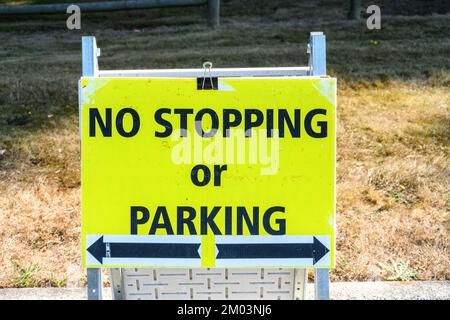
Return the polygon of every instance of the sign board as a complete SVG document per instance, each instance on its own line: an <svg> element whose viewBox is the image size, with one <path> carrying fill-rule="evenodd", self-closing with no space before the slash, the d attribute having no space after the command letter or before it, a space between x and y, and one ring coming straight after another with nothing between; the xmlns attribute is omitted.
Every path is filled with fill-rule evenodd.
<svg viewBox="0 0 450 320"><path fill-rule="evenodd" d="M335 198L335 113L336 79L328 77L194 78L93 78L85 77L80 80L80 118L82 169L82 243L83 265L89 267L306 267L330 268L334 266Z"/></svg>

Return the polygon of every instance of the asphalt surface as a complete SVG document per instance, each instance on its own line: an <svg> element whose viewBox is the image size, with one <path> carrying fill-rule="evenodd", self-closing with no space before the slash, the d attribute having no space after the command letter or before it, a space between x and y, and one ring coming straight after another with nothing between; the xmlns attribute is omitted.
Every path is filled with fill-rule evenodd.
<svg viewBox="0 0 450 320"><path fill-rule="evenodd" d="M427 281L419 282L343 282L331 283L330 288L330 297L334 300L381 300L385 299L396 300L450 300L450 281ZM25 288L21 289L0 289L0 300L79 300L87 299L86 288ZM309 299L314 299L314 284L308 284L306 298ZM107 300L111 300L111 292L109 288L105 288L103 294L103 299Z"/></svg>

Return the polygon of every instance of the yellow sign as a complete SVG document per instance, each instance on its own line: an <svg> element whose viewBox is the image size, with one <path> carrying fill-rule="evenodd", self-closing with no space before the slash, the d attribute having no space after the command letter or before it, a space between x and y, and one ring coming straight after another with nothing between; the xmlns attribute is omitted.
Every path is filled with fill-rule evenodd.
<svg viewBox="0 0 450 320"><path fill-rule="evenodd" d="M80 82L80 103L82 159L82 217L83 265L88 267L334 267L335 197L335 113L336 79L327 77L272 77L268 78L82 78Z"/></svg>

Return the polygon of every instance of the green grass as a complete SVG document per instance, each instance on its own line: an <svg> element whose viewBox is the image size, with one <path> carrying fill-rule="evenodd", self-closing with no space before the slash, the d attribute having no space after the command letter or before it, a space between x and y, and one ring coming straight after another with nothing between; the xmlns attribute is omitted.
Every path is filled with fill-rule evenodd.
<svg viewBox="0 0 450 320"><path fill-rule="evenodd" d="M408 262L402 261L397 261L390 259L387 264L379 263L379 265L383 270L384 272L388 273L387 280L392 281L410 281L416 279L417 271L416 269L411 267Z"/></svg>
<svg viewBox="0 0 450 320"><path fill-rule="evenodd" d="M38 264L34 263L28 266L21 266L18 262L14 261L13 260L14 269L15 267L17 273L16 277L13 281L13 284L17 287L23 288L34 287L36 284L34 277L39 270Z"/></svg>

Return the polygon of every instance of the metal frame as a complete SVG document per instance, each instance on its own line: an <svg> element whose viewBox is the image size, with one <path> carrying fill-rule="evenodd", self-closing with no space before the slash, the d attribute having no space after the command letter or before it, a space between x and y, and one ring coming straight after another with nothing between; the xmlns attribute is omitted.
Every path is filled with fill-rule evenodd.
<svg viewBox="0 0 450 320"><path fill-rule="evenodd" d="M283 67L281 68L212 68L210 72L212 77L273 77L277 76L281 77L292 76L305 76L309 74L309 67ZM196 69L167 69L145 70L104 70L98 71L98 77L144 77L165 78L169 77L186 78L190 78L203 77L205 72L203 68Z"/></svg>
<svg viewBox="0 0 450 320"><path fill-rule="evenodd" d="M310 74L313 76L322 76L326 75L326 39L325 35L321 32L311 32L310 43ZM314 269L315 273L315 300L329 300L329 269Z"/></svg>
<svg viewBox="0 0 450 320"><path fill-rule="evenodd" d="M309 67L267 68L226 68L212 69L211 72L213 77L240 77L307 76L322 76L326 75L326 40L325 35L321 32L311 32L308 46L309 60ZM100 54L100 50L97 48L95 36L82 37L82 64L83 76L99 77L203 77L204 69L171 69L149 70L128 70L106 71L99 71L97 58ZM102 285L101 268L87 268L87 278L88 300L98 300L102 299ZM315 271L315 300L329 300L329 269L317 268ZM113 299L125 299L124 290L123 277L121 269L115 268L110 270L110 275L112 294ZM307 268L295 269L294 284L294 299L305 299L307 279ZM209 0L209 4L215 3L219 4L219 1Z"/></svg>
<svg viewBox="0 0 450 320"><path fill-rule="evenodd" d="M111 268L109 274L110 282L113 300L124 300L124 290L123 281L122 270L119 268Z"/></svg>
<svg viewBox="0 0 450 320"><path fill-rule="evenodd" d="M95 77L98 76L98 63L97 58L100 54L100 52L97 48L95 37L82 37L82 75L85 76ZM88 290L87 295L89 300L102 300L102 282L101 269L91 268L87 268L87 282ZM81 135L81 122L80 124L80 137Z"/></svg>

